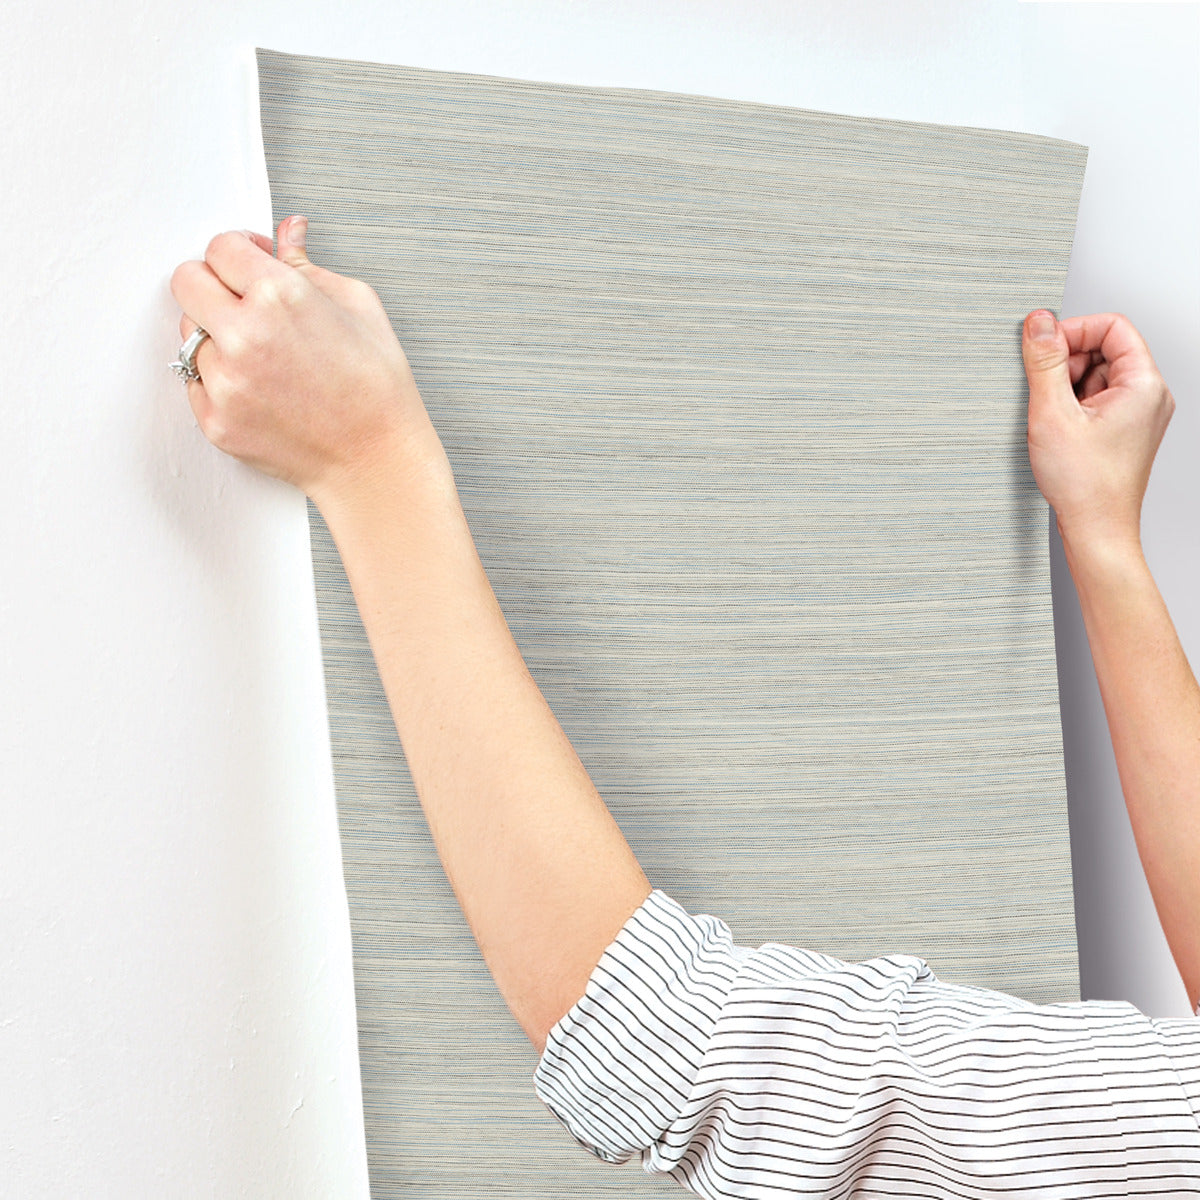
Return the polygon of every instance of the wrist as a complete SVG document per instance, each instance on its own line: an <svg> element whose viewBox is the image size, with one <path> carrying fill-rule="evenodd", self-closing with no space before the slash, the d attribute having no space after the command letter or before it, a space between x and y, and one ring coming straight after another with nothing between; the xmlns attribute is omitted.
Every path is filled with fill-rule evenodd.
<svg viewBox="0 0 1200 1200"><path fill-rule="evenodd" d="M1065 519L1056 512L1056 525L1068 557L1140 557L1142 553L1139 519L1117 519L1108 514L1081 516Z"/></svg>
<svg viewBox="0 0 1200 1200"><path fill-rule="evenodd" d="M1140 536L1140 531L1136 528L1081 524L1067 525L1059 519L1058 526L1068 566L1078 589L1093 581L1120 575L1140 574L1148 571Z"/></svg>
<svg viewBox="0 0 1200 1200"><path fill-rule="evenodd" d="M348 524L374 520L384 514L392 518L429 511L430 507L458 508L458 497L449 460L432 424L426 420L414 428L398 429L359 452L332 471L309 494L332 531Z"/></svg>

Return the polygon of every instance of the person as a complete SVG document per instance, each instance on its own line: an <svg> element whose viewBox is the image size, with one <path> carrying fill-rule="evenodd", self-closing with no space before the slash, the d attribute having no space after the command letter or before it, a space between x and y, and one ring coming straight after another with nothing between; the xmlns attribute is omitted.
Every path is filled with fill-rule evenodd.
<svg viewBox="0 0 1200 1200"><path fill-rule="evenodd" d="M305 218L288 217L271 238L233 231L213 238L202 261L181 263L171 279L187 344L179 369L200 429L218 448L305 491L324 516L346 568L428 824L450 882L502 997L538 1052L537 1092L580 1143L605 1160L641 1155L646 1170L667 1172L701 1196L829 1195L1063 1196L1200 1194L1200 1021L1147 1019L1130 1005L1093 1002L1043 1006L939 980L921 959L897 954L855 965L786 946L735 947L719 919L689 914L649 882L525 667L474 548L448 461L385 312L371 288L308 261ZM1036 483L1054 510L1083 613L1134 833L1160 919L1193 1006L1200 1000L1200 692L1140 548L1140 512L1149 472L1175 404L1142 338L1124 315L1107 313L1062 319L1042 309L1025 317L1021 344L1029 386L1028 447Z"/></svg>

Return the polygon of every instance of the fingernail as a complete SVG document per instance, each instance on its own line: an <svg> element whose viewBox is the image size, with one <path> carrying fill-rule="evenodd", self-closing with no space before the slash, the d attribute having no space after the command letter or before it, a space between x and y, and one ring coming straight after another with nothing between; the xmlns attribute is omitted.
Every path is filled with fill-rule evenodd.
<svg viewBox="0 0 1200 1200"><path fill-rule="evenodd" d="M300 215L292 216L288 229L288 242L296 247L304 244L307 225L307 217Z"/></svg>
<svg viewBox="0 0 1200 1200"><path fill-rule="evenodd" d="M1040 310L1029 317L1028 327L1031 338L1035 339L1053 337L1056 332L1056 323L1053 314L1046 310Z"/></svg>

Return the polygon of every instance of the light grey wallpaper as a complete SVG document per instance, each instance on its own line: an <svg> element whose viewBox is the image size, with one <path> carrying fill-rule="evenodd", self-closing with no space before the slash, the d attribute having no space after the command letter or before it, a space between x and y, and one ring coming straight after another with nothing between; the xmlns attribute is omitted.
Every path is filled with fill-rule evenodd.
<svg viewBox="0 0 1200 1200"><path fill-rule="evenodd" d="M449 454L481 555L530 668L652 878L687 907L720 914L743 942L790 941L856 960L893 949L924 955L942 977L1051 1001L1078 996L1045 518L1025 457L1020 321L1036 305L1059 309L1087 152L1077 144L1016 133L865 119L671 93L558 85L259 52L263 132L276 216L307 212L314 260L372 283L384 301ZM533 1055L494 991L436 862L337 553L313 508L312 536L355 958L369 1158L376 1196L478 1197L482 1179L499 1196L626 1195L629 1179L579 1152L532 1098Z"/></svg>

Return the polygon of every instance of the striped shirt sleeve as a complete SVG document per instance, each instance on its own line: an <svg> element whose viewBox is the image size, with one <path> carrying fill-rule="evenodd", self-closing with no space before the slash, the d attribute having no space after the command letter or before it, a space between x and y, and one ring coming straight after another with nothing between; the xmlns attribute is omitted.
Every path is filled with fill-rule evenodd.
<svg viewBox="0 0 1200 1200"><path fill-rule="evenodd" d="M862 1197L891 1196L1063 1200L1114 1196L1200 1196L1200 1020L1149 1020L1130 1004L1098 1001L1038 1006L1000 993L943 982L916 956L890 955L856 964L772 943L752 950L733 945L728 926L711 916L692 916L661 891L655 891L628 921L591 975L585 994L552 1030L535 1075L537 1094L580 1144L605 1161L621 1162L639 1154L646 1172L668 1174L702 1197Z"/></svg>

